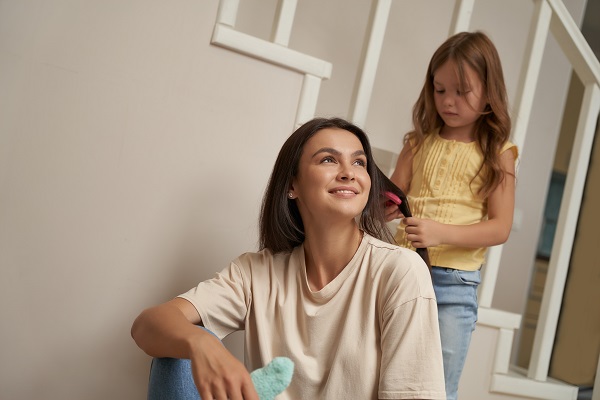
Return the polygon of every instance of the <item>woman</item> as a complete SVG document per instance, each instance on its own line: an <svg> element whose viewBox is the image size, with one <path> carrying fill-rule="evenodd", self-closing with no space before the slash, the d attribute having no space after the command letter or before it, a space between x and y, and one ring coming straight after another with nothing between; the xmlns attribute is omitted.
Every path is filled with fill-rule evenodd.
<svg viewBox="0 0 600 400"><path fill-rule="evenodd" d="M166 303L143 311L133 324L132 334L139 347L152 356L190 359L195 385L203 399L258 399L247 371L262 367L275 357L287 356L295 363L295 372L290 385L279 399L445 399L443 371L435 297L427 267L416 253L382 241L392 239L384 220L382 204L383 178L374 162L366 134L359 128L341 119L316 118L302 125L285 142L278 156L264 197L260 221L260 252L242 254L213 279L200 283L197 287ZM239 362L210 333L195 326L200 324L221 339L236 330L246 330L246 366Z"/></svg>

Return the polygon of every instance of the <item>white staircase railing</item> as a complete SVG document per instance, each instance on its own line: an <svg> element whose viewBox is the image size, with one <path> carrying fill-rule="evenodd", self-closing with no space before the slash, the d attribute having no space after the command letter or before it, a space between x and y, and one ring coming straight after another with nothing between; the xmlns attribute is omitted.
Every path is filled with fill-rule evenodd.
<svg viewBox="0 0 600 400"><path fill-rule="evenodd" d="M548 271L533 347L528 376L537 380L546 380L549 368L563 295L583 193L591 151L591 146L595 133L595 126L600 110L600 64L563 3L558 0L543 0L550 6L552 17L549 29L584 86L585 90L564 190Z"/></svg>

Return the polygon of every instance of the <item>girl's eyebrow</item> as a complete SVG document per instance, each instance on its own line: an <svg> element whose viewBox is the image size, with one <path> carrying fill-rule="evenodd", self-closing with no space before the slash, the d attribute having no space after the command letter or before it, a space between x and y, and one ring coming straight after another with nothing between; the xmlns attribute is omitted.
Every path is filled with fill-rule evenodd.
<svg viewBox="0 0 600 400"><path fill-rule="evenodd" d="M316 151L312 156L313 157L321 153L329 153L338 156L343 155L340 151L333 148L328 147L324 147ZM362 150L357 150L350 155L354 157L361 155L366 156L366 153Z"/></svg>

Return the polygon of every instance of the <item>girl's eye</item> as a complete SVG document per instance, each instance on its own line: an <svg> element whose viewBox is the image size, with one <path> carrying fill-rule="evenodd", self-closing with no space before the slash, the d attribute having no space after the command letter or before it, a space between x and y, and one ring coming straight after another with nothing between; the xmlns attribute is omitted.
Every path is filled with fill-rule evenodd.
<svg viewBox="0 0 600 400"><path fill-rule="evenodd" d="M366 167L367 164L365 160L359 159L355 161L355 165L361 166L362 167Z"/></svg>
<svg viewBox="0 0 600 400"><path fill-rule="evenodd" d="M439 94L443 94L444 92L444 90L442 89L436 89L435 92Z"/></svg>
<svg viewBox="0 0 600 400"><path fill-rule="evenodd" d="M324 157L321 161L321 163L331 163L336 161L331 156L328 156Z"/></svg>

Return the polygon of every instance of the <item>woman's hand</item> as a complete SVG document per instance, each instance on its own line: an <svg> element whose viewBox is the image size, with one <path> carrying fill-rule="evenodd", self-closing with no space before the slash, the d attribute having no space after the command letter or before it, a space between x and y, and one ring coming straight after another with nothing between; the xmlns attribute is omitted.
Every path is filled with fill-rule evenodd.
<svg viewBox="0 0 600 400"><path fill-rule="evenodd" d="M249 373L243 364L232 355L216 338L206 332L202 338L192 350L191 360L193 377L200 395L202 399L230 400L260 400L254 387Z"/></svg>
<svg viewBox="0 0 600 400"><path fill-rule="evenodd" d="M197 310L190 302L181 298L176 298L166 303L144 310L136 319L132 327L132 336L139 347L152 357L167 357L191 360L193 378L201 398L223 400L260 400L254 387L249 373L241 362L236 359L214 335L199 327L202 322Z"/></svg>
<svg viewBox="0 0 600 400"><path fill-rule="evenodd" d="M407 240L410 241L413 247L418 248L434 247L444 243L443 234L445 225L441 223L428 219L423 219L415 217L404 218L403 222L406 226L405 229Z"/></svg>

